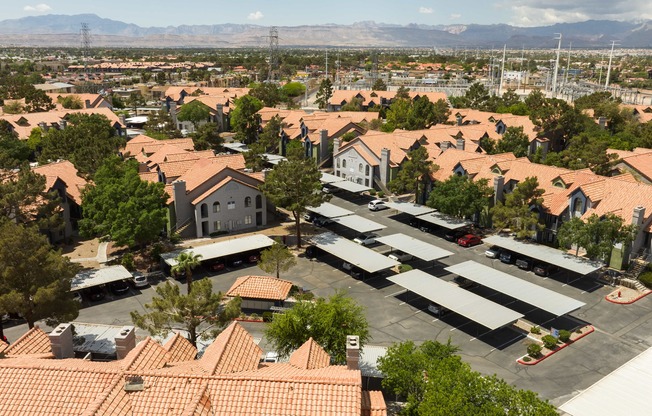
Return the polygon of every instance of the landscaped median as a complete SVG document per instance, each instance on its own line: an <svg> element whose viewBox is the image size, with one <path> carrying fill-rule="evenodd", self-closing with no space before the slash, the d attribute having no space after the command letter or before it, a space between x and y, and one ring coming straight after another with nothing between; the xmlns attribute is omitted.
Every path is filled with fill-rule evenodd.
<svg viewBox="0 0 652 416"><path fill-rule="evenodd" d="M583 326L572 332L560 329L558 338L553 336L549 331L521 320L516 325L519 329L528 331L527 338L533 342L528 345L527 350L527 354L517 359L517 362L524 365L535 365L552 355L582 338L594 331L594 327L590 325Z"/></svg>

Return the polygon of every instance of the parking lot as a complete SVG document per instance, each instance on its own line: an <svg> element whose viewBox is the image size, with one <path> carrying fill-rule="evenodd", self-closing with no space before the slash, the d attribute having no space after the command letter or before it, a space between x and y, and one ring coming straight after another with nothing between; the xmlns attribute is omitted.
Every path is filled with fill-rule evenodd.
<svg viewBox="0 0 652 416"><path fill-rule="evenodd" d="M442 238L446 230L438 230L434 234L422 232L408 224L410 218L390 210L371 212L367 209L365 199L344 200L336 196L331 202L388 227L377 234L388 235L400 232L453 252L452 256L435 262L409 261L410 265L445 280L452 280L455 276L445 271L444 267L472 260L584 302L585 306L566 317L556 318L520 301L482 287L468 289L475 293L523 314L528 319L543 326L568 327L587 322L597 328L594 333L533 367L519 365L515 360L525 353L526 344L523 335L508 327L492 331L452 312L439 316L427 310L429 302L388 281L388 271L363 281L352 277L341 268L343 262L329 254L312 261L300 255L297 266L280 276L321 296L328 296L343 289L366 309L372 338L369 344L386 346L408 339L420 342L427 340L448 341L459 346L461 355L475 370L488 374L495 374L518 387L534 390L557 405L566 401L571 394L585 388L652 345L652 296L631 305L615 305L603 299L612 289L572 273L559 272L547 278L540 277L494 259L485 258L484 251L488 248L484 244L465 249ZM129 311L145 312L143 305L151 300L155 289L151 287L131 288L128 294L118 297L110 295L98 303L86 302L77 321L102 324L131 325ZM265 274L254 265L244 265L235 268L226 266L224 270L215 272L207 268L198 269L194 278L210 278L216 290L225 291L243 274ZM25 324L6 327L6 334L12 342L26 331ZM256 337L263 338L264 324L246 323L246 327ZM344 226L330 225L323 229L342 233ZM388 246L376 245L372 249L385 253L392 251ZM350 231L342 234L353 238L356 233Z"/></svg>

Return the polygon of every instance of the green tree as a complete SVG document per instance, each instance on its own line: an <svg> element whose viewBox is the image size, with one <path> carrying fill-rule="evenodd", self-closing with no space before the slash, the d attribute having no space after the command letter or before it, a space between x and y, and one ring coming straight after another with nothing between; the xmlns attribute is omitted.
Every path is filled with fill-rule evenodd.
<svg viewBox="0 0 652 416"><path fill-rule="evenodd" d="M194 149L199 151L211 149L215 151L220 151L224 141L218 131L218 124L210 122L200 125L196 131L190 135L192 137L194 145Z"/></svg>
<svg viewBox="0 0 652 416"><path fill-rule="evenodd" d="M504 153L511 152L517 157L524 157L528 155L530 142L529 137L525 134L522 126L516 127L512 126L507 128L500 140L498 140L495 151L497 153Z"/></svg>
<svg viewBox="0 0 652 416"><path fill-rule="evenodd" d="M181 132L176 127L176 126L168 112L164 110L160 110L153 113L148 116L148 120L144 126L145 134L150 137L161 140L176 138L181 137Z"/></svg>
<svg viewBox="0 0 652 416"><path fill-rule="evenodd" d="M408 160L403 163L401 169L394 180L389 182L388 187L395 193L415 193L416 198L419 198L421 189L420 185L425 183L430 173L439 168L429 159L429 156L426 147L420 147L408 152Z"/></svg>
<svg viewBox="0 0 652 416"><path fill-rule="evenodd" d="M477 181L473 181L466 176L453 175L445 181L437 184L429 195L427 203L428 206L432 207L445 214L460 218L467 218L480 213L489 206L489 199L493 193L493 189L489 187L487 179L481 179Z"/></svg>
<svg viewBox="0 0 652 416"><path fill-rule="evenodd" d="M5 102L4 106L2 108L4 113L7 114L19 114L24 112L25 108L24 107L20 101L12 101L10 102Z"/></svg>
<svg viewBox="0 0 652 416"><path fill-rule="evenodd" d="M81 235L88 237L98 236L109 238L119 246L141 246L156 240L167 222L167 205L168 196L164 189L164 184L143 181L138 174L138 162L134 160L123 161L117 157L113 157L106 160L97 172L94 179L94 183L87 186L82 193L82 208L84 216L79 223Z"/></svg>
<svg viewBox="0 0 652 416"><path fill-rule="evenodd" d="M272 117L262 130L257 141L251 144L248 151L244 153L245 164L247 168L251 169L256 172L262 171L266 167L267 159L263 154L275 151L277 148L279 143L282 124L280 117L277 115Z"/></svg>
<svg viewBox="0 0 652 416"><path fill-rule="evenodd" d="M636 226L629 224L624 224L622 218L612 213L600 217L593 213L586 221L585 226L585 231L587 235L586 255L592 259L608 260L615 244L621 243L625 246L630 245L638 231Z"/></svg>
<svg viewBox="0 0 652 416"><path fill-rule="evenodd" d="M509 228L516 233L516 238L524 238L531 237L534 232L539 231L543 229L543 225L539 223L539 213L543 199L544 190L540 188L536 177L528 177L517 185L511 193L507 194L505 202L499 201L491 210L492 218L494 226L499 229Z"/></svg>
<svg viewBox="0 0 652 416"><path fill-rule="evenodd" d="M281 314L275 314L265 333L266 337L280 356L287 356L293 351L297 349L311 337L330 355L335 363L342 364L346 362L346 335L359 335L361 349L369 340L368 323L365 317L364 308L342 292L337 292L328 299L319 298L315 301L302 300L297 303L290 309Z"/></svg>
<svg viewBox="0 0 652 416"><path fill-rule="evenodd" d="M122 109L126 108L126 105L122 97L116 94L112 94L111 98L111 102L114 109Z"/></svg>
<svg viewBox="0 0 652 416"><path fill-rule="evenodd" d="M146 104L146 102L143 96L138 92L132 92L129 96L126 101L126 104L130 106L129 107L133 109L135 116L139 115L138 114L138 107Z"/></svg>
<svg viewBox="0 0 652 416"><path fill-rule="evenodd" d="M556 236L559 246L563 248L570 248L575 247L575 256L577 256L581 247L586 247L589 243L589 237L587 233L587 228L585 223L578 217L573 216L569 221L565 221L559 228Z"/></svg>
<svg viewBox="0 0 652 416"><path fill-rule="evenodd" d="M156 81L158 85L165 85L166 83L166 74L163 72L158 72L156 75Z"/></svg>
<svg viewBox="0 0 652 416"><path fill-rule="evenodd" d="M300 96L305 93L306 88L304 84L300 82L289 82L283 86L282 89L283 94L289 97L296 97Z"/></svg>
<svg viewBox="0 0 652 416"><path fill-rule="evenodd" d="M465 93L465 98L467 101L466 106L473 109L483 110L487 109L490 98L489 92L482 84L478 83L473 83Z"/></svg>
<svg viewBox="0 0 652 416"><path fill-rule="evenodd" d="M68 95L66 96L62 96L58 98L58 102L62 105L63 108L68 109L81 109L85 107L80 97L76 95Z"/></svg>
<svg viewBox="0 0 652 416"><path fill-rule="evenodd" d="M565 148L566 141L583 130L587 117L578 110L562 100L554 98L548 99L539 90L535 90L528 95L525 101L526 106L530 109L530 113L529 118L540 131L540 135L553 140L554 147Z"/></svg>
<svg viewBox="0 0 652 416"><path fill-rule="evenodd" d="M197 131L199 127L202 122L208 122L210 115L210 111L208 107L202 102L198 100L194 100L186 104L182 105L178 112L177 119L181 121L187 121L193 124L194 130Z"/></svg>
<svg viewBox="0 0 652 416"><path fill-rule="evenodd" d="M240 298L236 298L226 302L221 292L213 293L211 280L205 279L195 283L192 292L185 295L181 294L179 286L170 282L157 286L155 290L158 296L153 297L151 303L146 304L145 308L148 312L141 315L138 311L131 312L131 319L137 327L147 330L151 335L160 336L166 336L173 331L187 331L189 340L195 348L199 339L208 339L215 338L232 320L240 315Z"/></svg>
<svg viewBox="0 0 652 416"><path fill-rule="evenodd" d="M46 112L52 110L56 107L49 96L42 90L37 90L32 86L28 90L24 97L25 101L25 110L30 113L35 112Z"/></svg>
<svg viewBox="0 0 652 416"><path fill-rule="evenodd" d="M317 91L315 103L319 106L320 109L325 109L328 105L329 101L333 94L333 87L331 82L329 78L325 78L327 79L322 80L319 87L318 91Z"/></svg>
<svg viewBox="0 0 652 416"><path fill-rule="evenodd" d="M301 234L300 221L308 206L316 207L329 200L333 196L322 192L321 173L313 160L302 157L301 149L292 149L288 154L288 159L279 163L267 176L265 182L260 188L270 202L277 206L291 211L295 220L297 246L301 248Z"/></svg>
<svg viewBox="0 0 652 416"><path fill-rule="evenodd" d="M395 99L386 112L386 123L381 128L382 131L387 132L391 132L398 128L399 129L407 129L408 121L412 105L411 100L401 99Z"/></svg>
<svg viewBox="0 0 652 416"><path fill-rule="evenodd" d="M410 89L404 86L401 86L397 91L394 97L394 100L409 100L411 99L409 93Z"/></svg>
<svg viewBox="0 0 652 416"><path fill-rule="evenodd" d="M250 90L248 94L253 97L259 100L264 106L269 107L273 107L280 103L284 99L282 90L275 83L269 82L263 82L261 83L255 83L253 87Z"/></svg>
<svg viewBox="0 0 652 416"><path fill-rule="evenodd" d="M363 99L358 97L352 97L351 100L344 105L340 108L340 111L363 111L362 107L363 101Z"/></svg>
<svg viewBox="0 0 652 416"><path fill-rule="evenodd" d="M59 252L52 249L47 239L34 227L28 227L6 220L0 228L0 309L10 312L21 314L31 329L36 321L44 319L48 325L53 326L58 323L72 320L77 317L79 304L70 295L71 280L79 270L78 265L72 263Z"/></svg>
<svg viewBox="0 0 652 416"><path fill-rule="evenodd" d="M253 143L257 140L261 122L261 117L258 111L263 108L262 102L258 99L249 95L245 95L235 100L235 107L231 112L231 117L230 121L232 129L236 133L235 138L240 141L247 144Z"/></svg>
<svg viewBox="0 0 652 416"><path fill-rule="evenodd" d="M378 77L372 86L372 90L375 91L385 91L387 90L387 86L383 79L379 78Z"/></svg>
<svg viewBox="0 0 652 416"><path fill-rule="evenodd" d="M8 123L4 120L0 120L0 169L14 169L30 158L31 150L26 141L19 139L17 135L9 130Z"/></svg>
<svg viewBox="0 0 652 416"><path fill-rule="evenodd" d="M124 145L124 139L118 135L108 119L104 115L79 113L68 115L68 126L63 129L50 129L42 138L41 142L42 150L38 161L45 163L52 160L65 159L73 163L79 172L84 175L92 176L107 157L117 154L119 148Z"/></svg>
<svg viewBox="0 0 652 416"><path fill-rule="evenodd" d="M192 251L188 252L182 252L175 258L176 264L170 269L174 275L179 275L184 274L186 278L187 292L189 295L192 290L192 271L201 264L202 255L196 255Z"/></svg>
<svg viewBox="0 0 652 416"><path fill-rule="evenodd" d="M258 267L267 273L275 273L277 278L280 278L280 272L285 272L296 265L296 258L292 252L283 244L276 240L271 247L262 251L260 259L258 263Z"/></svg>
<svg viewBox="0 0 652 416"><path fill-rule="evenodd" d="M433 103L433 108L432 106L433 114L431 120L433 124L443 124L447 122L450 115L450 108L445 99L440 99Z"/></svg>
<svg viewBox="0 0 652 416"><path fill-rule="evenodd" d="M435 122L435 105L431 103L428 97L424 95L416 99L410 103L410 111L409 111L405 127L408 130L418 130L430 128Z"/></svg>

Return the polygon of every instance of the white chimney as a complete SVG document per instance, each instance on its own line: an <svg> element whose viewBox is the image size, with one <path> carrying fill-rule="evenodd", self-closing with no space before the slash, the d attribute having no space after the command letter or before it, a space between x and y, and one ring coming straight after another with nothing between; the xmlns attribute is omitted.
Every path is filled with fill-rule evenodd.
<svg viewBox="0 0 652 416"><path fill-rule="evenodd" d="M57 359L74 358L72 325L69 323L65 323L57 326L49 335L52 352Z"/></svg>

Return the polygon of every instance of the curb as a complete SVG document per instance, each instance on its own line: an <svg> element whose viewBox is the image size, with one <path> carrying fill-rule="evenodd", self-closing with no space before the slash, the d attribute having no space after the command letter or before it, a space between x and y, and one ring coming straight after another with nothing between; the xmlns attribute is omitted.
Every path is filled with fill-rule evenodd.
<svg viewBox="0 0 652 416"><path fill-rule="evenodd" d="M626 305L631 304L645 297L651 293L652 293L652 290L649 291L631 300L627 301L618 301L610 298L611 293L605 296L605 300L611 303L616 304Z"/></svg>
<svg viewBox="0 0 652 416"><path fill-rule="evenodd" d="M595 328L591 325L589 325L589 331L581 335L573 341L566 343L556 348L546 355L538 359L526 362L521 359L526 356L524 356L518 359L517 358L517 362L521 364L530 366L535 365L547 358L553 355L557 352L563 349L568 346L573 344L588 335L595 331Z"/></svg>

